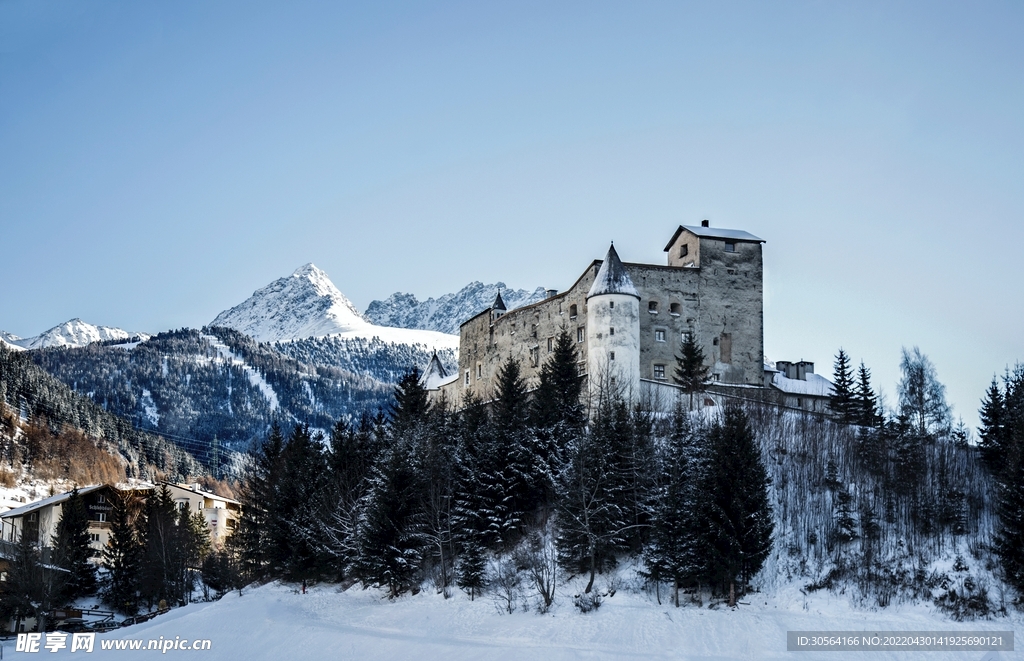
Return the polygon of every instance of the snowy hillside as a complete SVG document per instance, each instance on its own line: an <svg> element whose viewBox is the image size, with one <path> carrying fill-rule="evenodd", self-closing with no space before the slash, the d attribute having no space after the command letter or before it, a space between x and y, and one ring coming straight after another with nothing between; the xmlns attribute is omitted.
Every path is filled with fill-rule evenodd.
<svg viewBox="0 0 1024 661"><path fill-rule="evenodd" d="M25 349L36 349L54 347L81 347L95 342L117 340L126 340L135 335L119 328L94 325L75 318L52 328L37 336L28 338L19 338L8 333L0 333L0 339Z"/></svg>
<svg viewBox="0 0 1024 661"><path fill-rule="evenodd" d="M396 292L383 301L377 300L371 302L364 313L365 318L378 325L437 331L445 333L458 334L460 324L491 305L499 290L508 309L518 308L543 299L546 291L540 287L533 291L507 289L504 283L486 284L475 281L453 294L446 294L436 299L432 298L420 302L413 294Z"/></svg>
<svg viewBox="0 0 1024 661"><path fill-rule="evenodd" d="M328 658L370 660L416 659L423 661L625 659L793 659L794 655L786 650L787 630L878 631L947 630L1022 631L1021 615L967 624L952 623L932 608L921 606L875 611L854 610L844 598L802 594L795 587L775 596L754 595L738 609L659 606L653 594L624 584L594 613L582 615L571 606L572 594L561 594L552 612L544 616L527 610L502 615L489 596L473 601L458 591L448 600L430 590L389 602L376 590L347 589L331 585L311 588L305 595L293 587L274 583L230 594L215 603L199 603L176 609L149 622L96 636L92 658L129 659L124 650L102 650L114 641L141 640L144 648L150 640L210 640L210 648L197 656L206 660L302 661ZM851 658L945 661L968 658L992 661L1015 658L1014 652L872 652L869 657L854 653ZM806 661L839 658L836 654L805 652L796 656ZM74 659L81 655L67 649L45 657ZM192 651L173 650L167 658L196 656Z"/></svg>
<svg viewBox="0 0 1024 661"><path fill-rule="evenodd" d="M22 350L24 349L15 343L23 339L16 335L2 331L0 331L0 346L2 346L12 350Z"/></svg>
<svg viewBox="0 0 1024 661"><path fill-rule="evenodd" d="M458 337L435 332L378 326L364 319L349 300L339 291L324 272L311 263L301 267L288 277L281 278L258 290L246 301L218 315L211 323L211 327L228 327L244 333L260 341L271 342L284 342L316 337L331 336L371 339L376 337L383 341L404 344L420 344L432 349L457 349Z"/></svg>

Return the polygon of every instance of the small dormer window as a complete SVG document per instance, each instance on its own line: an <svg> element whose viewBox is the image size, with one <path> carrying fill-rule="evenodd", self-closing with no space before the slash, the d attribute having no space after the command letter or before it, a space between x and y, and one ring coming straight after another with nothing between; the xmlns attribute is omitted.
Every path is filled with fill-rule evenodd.
<svg viewBox="0 0 1024 661"><path fill-rule="evenodd" d="M725 252L735 252L735 242L730 241L726 241L724 245L725 245L725 249L724 247Z"/></svg>
<svg viewBox="0 0 1024 661"><path fill-rule="evenodd" d="M679 253L679 257L684 257L688 255L688 246L689 245L685 244L680 247Z"/></svg>

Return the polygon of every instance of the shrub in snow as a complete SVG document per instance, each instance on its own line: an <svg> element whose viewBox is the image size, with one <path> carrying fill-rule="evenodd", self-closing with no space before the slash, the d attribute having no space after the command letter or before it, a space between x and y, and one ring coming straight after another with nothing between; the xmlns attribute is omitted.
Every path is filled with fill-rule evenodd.
<svg viewBox="0 0 1024 661"><path fill-rule="evenodd" d="M574 606L583 614L598 610L602 603L602 598L600 594L596 592L592 592L588 593L584 592L574 596Z"/></svg>

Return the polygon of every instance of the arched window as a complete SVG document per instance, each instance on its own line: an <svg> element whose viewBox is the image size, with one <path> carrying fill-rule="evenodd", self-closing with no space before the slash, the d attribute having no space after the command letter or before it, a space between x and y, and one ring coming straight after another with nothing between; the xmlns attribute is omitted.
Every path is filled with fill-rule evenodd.
<svg viewBox="0 0 1024 661"><path fill-rule="evenodd" d="M577 304L570 305L569 311L569 315L571 319L573 319L577 317L577 306Z"/></svg>

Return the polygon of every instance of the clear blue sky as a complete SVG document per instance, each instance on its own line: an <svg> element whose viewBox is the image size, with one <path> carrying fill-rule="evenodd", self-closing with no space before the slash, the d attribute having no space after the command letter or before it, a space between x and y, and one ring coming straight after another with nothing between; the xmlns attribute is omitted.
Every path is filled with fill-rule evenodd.
<svg viewBox="0 0 1024 661"><path fill-rule="evenodd" d="M901 345L917 345L932 358L957 410L970 424L992 374L1024 357L1024 6L1020 3L494 3L16 2L0 1L0 328L27 337L72 317L143 332L203 324L256 289L312 260L360 307L398 290L434 297L476 280L565 289L613 238L624 260L662 262L662 248L677 224L709 218L714 225L748 230L766 239L766 350L772 359L811 359L827 374L837 347L867 362L892 400Z"/></svg>

